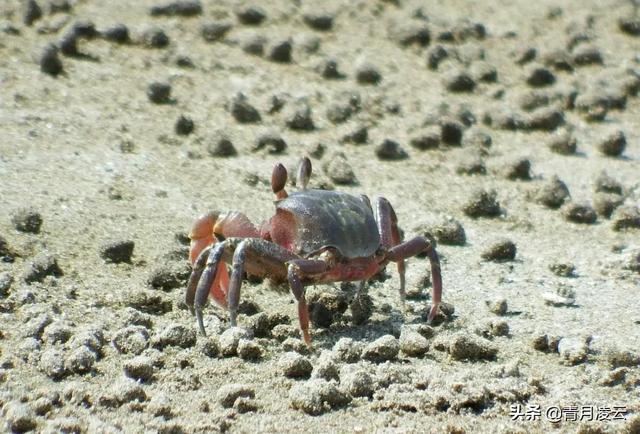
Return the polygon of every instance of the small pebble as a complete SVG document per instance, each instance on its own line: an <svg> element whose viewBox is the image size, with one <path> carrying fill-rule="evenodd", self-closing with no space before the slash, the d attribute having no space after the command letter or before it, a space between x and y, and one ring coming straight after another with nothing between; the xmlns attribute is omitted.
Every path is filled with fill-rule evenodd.
<svg viewBox="0 0 640 434"><path fill-rule="evenodd" d="M449 52L446 48L441 45L436 45L428 51L427 56L427 64L429 69L433 70L437 70L442 61L443 61L449 57Z"/></svg>
<svg viewBox="0 0 640 434"><path fill-rule="evenodd" d="M243 93L239 93L232 99L230 110L232 115L236 121L243 124L252 123L256 123L261 121L261 116L257 109L249 103L247 98Z"/></svg>
<svg viewBox="0 0 640 434"><path fill-rule="evenodd" d="M366 345L362 353L362 358L369 360L376 363L381 363L389 360L393 360L397 357L400 347L398 340L393 335L385 335Z"/></svg>
<svg viewBox="0 0 640 434"><path fill-rule="evenodd" d="M326 59L319 65L318 69L322 77L328 80L335 80L345 78L345 76L339 69L337 60L333 59Z"/></svg>
<svg viewBox="0 0 640 434"><path fill-rule="evenodd" d="M604 155L613 157L620 156L624 151L626 147L627 143L626 137L623 131L616 131L608 136L597 145L599 151Z"/></svg>
<svg viewBox="0 0 640 434"><path fill-rule="evenodd" d="M542 107L533 111L526 116L523 123L520 127L523 129L530 130L553 131L565 123L565 117L563 111L554 107Z"/></svg>
<svg viewBox="0 0 640 434"><path fill-rule="evenodd" d="M563 205L570 195L569 191L565 183L556 176L554 175L549 181L539 188L536 197L536 201L551 209L556 209Z"/></svg>
<svg viewBox="0 0 640 434"><path fill-rule="evenodd" d="M123 366L124 372L126 376L137 381L146 382L150 381L153 377L154 369L152 358L145 356L137 356L124 362Z"/></svg>
<svg viewBox="0 0 640 434"><path fill-rule="evenodd" d="M289 398L292 408L301 410L310 415L319 415L335 408L346 405L350 402L350 398L342 392L332 383L322 379L312 379L295 385L290 389Z"/></svg>
<svg viewBox="0 0 640 434"><path fill-rule="evenodd" d="M446 73L443 79L443 83L445 88L450 92L455 93L471 92L476 88L476 83L470 74L464 71L452 70Z"/></svg>
<svg viewBox="0 0 640 434"><path fill-rule="evenodd" d="M322 12L308 12L303 15L303 21L310 27L315 30L320 31L328 31L332 29L333 25L334 15L330 13Z"/></svg>
<svg viewBox="0 0 640 434"><path fill-rule="evenodd" d="M360 125L350 132L344 135L341 140L344 143L363 144L367 143L368 139L368 126Z"/></svg>
<svg viewBox="0 0 640 434"><path fill-rule="evenodd" d="M116 331L112 340L114 346L119 353L128 354L133 354L137 355L142 353L149 345L149 339L150 341L149 333L145 327L141 326L129 326Z"/></svg>
<svg viewBox="0 0 640 434"><path fill-rule="evenodd" d="M266 14L264 10L258 6L252 5L247 5L240 7L235 10L236 15L241 23L247 25L259 25L267 18Z"/></svg>
<svg viewBox="0 0 640 434"><path fill-rule="evenodd" d="M196 342L196 333L194 329L178 323L174 323L167 326L159 335L154 338L153 342L154 346L161 348L169 346L177 346L183 348L188 348L194 346Z"/></svg>
<svg viewBox="0 0 640 434"><path fill-rule="evenodd" d="M511 162L506 165L505 175L507 179L514 180L529 180L532 178L531 173L531 163L529 159L525 158L517 158Z"/></svg>
<svg viewBox="0 0 640 434"><path fill-rule="evenodd" d="M490 336L496 337L501 336L508 336L510 330L509 326L507 322L503 320L492 320L488 322L487 328Z"/></svg>
<svg viewBox="0 0 640 434"><path fill-rule="evenodd" d="M497 200L497 192L493 190L489 191L481 189L475 191L467 203L463 205L462 211L471 218L486 217L496 217L500 215L502 211L501 212L500 204Z"/></svg>
<svg viewBox="0 0 640 434"><path fill-rule="evenodd" d="M548 86L555 83L556 79L555 75L547 68L538 65L534 65L529 71L526 81L529 86L536 87L541 87Z"/></svg>
<svg viewBox="0 0 640 434"><path fill-rule="evenodd" d="M490 300L486 300L486 304L489 311L497 315L501 316L506 314L508 310L508 305L506 299L502 297L498 297Z"/></svg>
<svg viewBox="0 0 640 434"><path fill-rule="evenodd" d="M588 353L588 345L584 338L578 337L564 337L558 343L558 352L563 361L567 365L576 365L585 361Z"/></svg>
<svg viewBox="0 0 640 434"><path fill-rule="evenodd" d="M164 31L157 27L153 26L145 29L142 34L142 42L146 47L151 48L163 48L169 45L169 38Z"/></svg>
<svg viewBox="0 0 640 434"><path fill-rule="evenodd" d="M563 215L566 220L574 223L587 224L592 224L596 222L597 218L596 212L592 206L588 204L582 203L568 202L563 208Z"/></svg>
<svg viewBox="0 0 640 434"><path fill-rule="evenodd" d="M545 292L541 294L542 300L548 305L558 307L569 306L573 306L575 303L575 292L567 291L560 288L555 292Z"/></svg>
<svg viewBox="0 0 640 434"><path fill-rule="evenodd" d="M531 345L535 350L543 352L557 352L558 345L560 338L556 336L550 336L546 334L536 334L531 341Z"/></svg>
<svg viewBox="0 0 640 434"><path fill-rule="evenodd" d="M406 355L412 357L421 357L428 351L429 347L427 339L415 330L406 326L402 326L399 340L400 350Z"/></svg>
<svg viewBox="0 0 640 434"><path fill-rule="evenodd" d="M232 142L226 135L223 134L211 140L207 146L207 150L210 156L217 158L219 157L223 158L237 156L237 151Z"/></svg>
<svg viewBox="0 0 640 434"><path fill-rule="evenodd" d="M23 403L15 401L11 401L4 404L3 409L7 428L13 432L25 432L35 430L37 426L37 420L29 406Z"/></svg>
<svg viewBox="0 0 640 434"><path fill-rule="evenodd" d="M611 217L613 221L613 231L621 231L631 229L640 229L640 209L636 206L629 205L625 206L618 207Z"/></svg>
<svg viewBox="0 0 640 434"><path fill-rule="evenodd" d="M552 152L562 155L572 155L576 153L577 147L577 142L575 138L570 132L565 131L555 134L548 140L547 145Z"/></svg>
<svg viewBox="0 0 640 434"><path fill-rule="evenodd" d="M371 397L375 390L375 384L371 375L364 370L360 369L356 369L342 375L340 383L342 389L351 396L355 398L360 397Z"/></svg>
<svg viewBox="0 0 640 434"><path fill-rule="evenodd" d="M448 219L440 224L430 228L428 232L434 236L438 243L446 245L454 245L461 246L466 244L466 234L464 228L460 222L454 219Z"/></svg>
<svg viewBox="0 0 640 434"><path fill-rule="evenodd" d="M110 241L103 244L100 248L100 255L107 263L131 263L131 259L135 245L134 240L120 240L116 241Z"/></svg>
<svg viewBox="0 0 640 434"><path fill-rule="evenodd" d="M242 43L242 49L245 53L253 55L262 57L264 55L265 47L267 43L267 39L261 35L255 34L250 34Z"/></svg>
<svg viewBox="0 0 640 434"><path fill-rule="evenodd" d="M303 356L296 352L285 352L280 358L278 362L278 366L281 372L288 378L308 378L311 374L313 367L311 363L307 357Z"/></svg>
<svg viewBox="0 0 640 434"><path fill-rule="evenodd" d="M268 51L267 58L272 61L279 63L287 63L291 62L292 56L292 42L289 40L285 40L277 42L270 47Z"/></svg>
<svg viewBox="0 0 640 434"><path fill-rule="evenodd" d="M147 96L150 101L156 104L165 104L170 102L171 90L171 85L166 82L153 82L148 85L147 90Z"/></svg>
<svg viewBox="0 0 640 434"><path fill-rule="evenodd" d="M382 75L377 67L369 63L363 63L358 65L356 71L356 80L359 84L366 85L377 85L382 79Z"/></svg>
<svg viewBox="0 0 640 434"><path fill-rule="evenodd" d="M323 168L325 172L331 181L338 185L353 185L357 183L357 180L354 172L351 166L348 162L344 154L340 153L338 155L334 155Z"/></svg>
<svg viewBox="0 0 640 434"><path fill-rule="evenodd" d="M350 338L340 338L336 343L333 348L333 352L334 352L338 360L347 363L354 363L360 360L362 352L364 348L363 344L361 342L357 342Z"/></svg>
<svg viewBox="0 0 640 434"><path fill-rule="evenodd" d="M474 361L486 359L490 360L495 358L497 352L497 348L493 346L487 340L465 335L456 335L451 341L448 349L451 356L456 360L463 360Z"/></svg>
<svg viewBox="0 0 640 434"><path fill-rule="evenodd" d="M29 283L38 282L42 282L48 276L61 277L63 273L57 262L57 258L45 251L38 254L29 264L26 269L24 277L25 282Z"/></svg>
<svg viewBox="0 0 640 434"><path fill-rule="evenodd" d="M202 6L199 0L176 0L160 5L152 6L150 10L150 16L180 16L187 17L199 15L202 13Z"/></svg>
<svg viewBox="0 0 640 434"><path fill-rule="evenodd" d="M73 25L70 31L76 35L76 36L81 38L92 39L98 36L99 34L93 22L88 20L77 20Z"/></svg>
<svg viewBox="0 0 640 434"><path fill-rule="evenodd" d="M622 184L615 179L609 175L603 170L596 179L594 183L594 189L596 192L600 192L616 194L621 195L623 194L623 188Z"/></svg>
<svg viewBox="0 0 640 434"><path fill-rule="evenodd" d="M640 36L640 17L634 16L629 17L621 17L618 21L618 26L621 31L626 34L632 36Z"/></svg>
<svg viewBox="0 0 640 434"><path fill-rule="evenodd" d="M230 22L226 21L210 21L212 22L207 22L201 25L200 32L204 40L208 42L215 42L220 40L224 38L227 33L231 30L233 26Z"/></svg>
<svg viewBox="0 0 640 434"><path fill-rule="evenodd" d="M487 248L481 255L484 260L496 262L513 261L515 258L517 250L515 243L507 239L505 239L494 243Z"/></svg>
<svg viewBox="0 0 640 434"><path fill-rule="evenodd" d="M130 41L130 36L128 27L124 24L118 23L106 29L102 32L102 36L105 40L113 42L120 44L124 44Z"/></svg>
<svg viewBox="0 0 640 434"><path fill-rule="evenodd" d="M41 214L32 208L20 208L12 214L11 221L15 229L21 232L36 234L40 232L43 221Z"/></svg>
<svg viewBox="0 0 640 434"><path fill-rule="evenodd" d="M78 43L78 37L73 31L69 31L62 37L58 45L61 53L65 55L70 57L77 56L80 54L78 50L77 41Z"/></svg>
<svg viewBox="0 0 640 434"><path fill-rule="evenodd" d="M596 64L601 65L604 63L601 51L598 48L591 45L586 45L582 44L577 46L573 51L573 63L578 66L592 65Z"/></svg>
<svg viewBox="0 0 640 434"><path fill-rule="evenodd" d="M414 45L421 47L424 47L429 45L431 37L428 25L421 21L400 20L392 23L389 29L389 38L403 47Z"/></svg>
<svg viewBox="0 0 640 434"><path fill-rule="evenodd" d="M389 161L396 161L406 159L409 157L405 150L401 147L399 143L393 140L389 139L384 139L382 143L376 147L375 152L376 155L379 159Z"/></svg>

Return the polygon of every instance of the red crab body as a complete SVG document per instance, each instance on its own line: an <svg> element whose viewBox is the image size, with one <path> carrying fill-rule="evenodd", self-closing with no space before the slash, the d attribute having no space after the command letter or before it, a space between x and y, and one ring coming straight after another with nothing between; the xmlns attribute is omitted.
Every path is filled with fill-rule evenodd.
<svg viewBox="0 0 640 434"><path fill-rule="evenodd" d="M287 176L284 166L277 164L272 174L272 188L277 197L275 215L262 225L259 232L245 215L234 211L226 213L211 212L197 219L190 234L192 241L190 258L194 267L187 289L187 304L194 308L201 331L204 332L201 310L209 294L220 305L230 310L232 327L235 323L243 273L267 277L278 282L288 282L292 292L298 302L298 310L301 327L306 342L310 343L307 306L304 296L304 287L311 284L341 281L366 281L386 267L389 262L396 262L400 276L400 294L404 298L404 259L425 251L431 262L433 285L433 302L428 321L435 316L441 296L441 280L438 256L427 239L420 236L401 244L395 213L386 198L377 198L375 214L368 198L335 191L307 190L306 185L311 173L311 162L304 158L297 179L303 190L288 195L284 188ZM233 265L230 278L225 263Z"/></svg>

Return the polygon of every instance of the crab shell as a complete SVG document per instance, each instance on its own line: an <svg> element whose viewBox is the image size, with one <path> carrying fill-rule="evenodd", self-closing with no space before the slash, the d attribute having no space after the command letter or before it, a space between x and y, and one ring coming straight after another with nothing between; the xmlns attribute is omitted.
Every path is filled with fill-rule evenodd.
<svg viewBox="0 0 640 434"><path fill-rule="evenodd" d="M286 198L276 201L276 215L269 220L266 230L269 232L263 236L303 257L311 257L328 248L335 248L344 258L360 258L373 256L380 247L380 236L371 206L365 199L340 192L320 190L304 190L290 194Z"/></svg>

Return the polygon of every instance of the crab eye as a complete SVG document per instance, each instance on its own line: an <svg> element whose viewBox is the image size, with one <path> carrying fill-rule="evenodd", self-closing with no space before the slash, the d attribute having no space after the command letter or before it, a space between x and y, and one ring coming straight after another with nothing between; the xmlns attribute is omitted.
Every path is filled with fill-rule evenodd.
<svg viewBox="0 0 640 434"><path fill-rule="evenodd" d="M214 235L216 239L220 242L224 241L226 238L225 236L220 233L214 232Z"/></svg>

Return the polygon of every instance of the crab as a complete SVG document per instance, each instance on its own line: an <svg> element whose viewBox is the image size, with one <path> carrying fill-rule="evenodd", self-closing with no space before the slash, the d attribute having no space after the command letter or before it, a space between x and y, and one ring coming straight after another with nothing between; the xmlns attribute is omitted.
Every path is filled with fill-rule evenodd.
<svg viewBox="0 0 640 434"><path fill-rule="evenodd" d="M395 212L388 200L382 197L375 199L374 208L366 195L356 196L342 192L312 189L307 188L312 169L310 160L305 157L301 161L297 175L298 191L288 194L285 190L287 171L280 162L274 166L271 179L272 190L276 197L274 216L257 228L244 213L211 211L196 219L189 234L191 240L189 256L193 268L187 285L186 303L196 316L200 332L206 336L202 312L209 296L219 305L228 310L231 326L235 328L243 277L248 275L268 278L277 283L287 284L296 300L300 327L304 341L311 346L308 308L305 298L305 286L344 281L360 281L361 285L381 271L391 262L396 263L400 279L399 291L401 299L405 299L405 259L425 252L430 262L432 279L432 303L427 320L430 324L437 314L442 292L442 282L439 258L430 241L422 235L402 242ZM227 263L232 267L230 277L227 268Z"/></svg>

